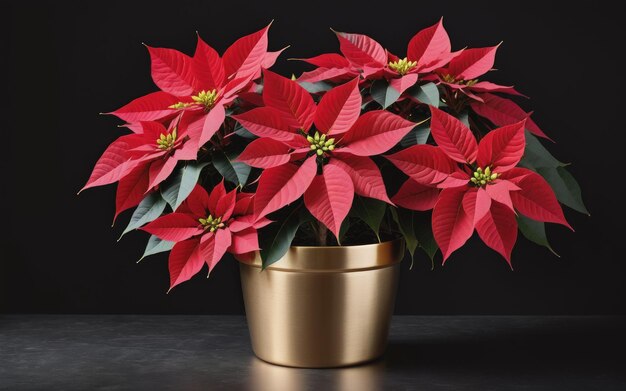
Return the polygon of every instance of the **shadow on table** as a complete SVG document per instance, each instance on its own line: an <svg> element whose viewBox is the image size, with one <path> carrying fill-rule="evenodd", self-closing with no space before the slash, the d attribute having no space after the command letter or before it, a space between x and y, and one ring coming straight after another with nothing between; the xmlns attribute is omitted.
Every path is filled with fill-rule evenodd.
<svg viewBox="0 0 626 391"><path fill-rule="evenodd" d="M525 327L487 329L480 333L446 332L418 335L409 339L391 340L386 353L381 359L359 366L334 369L302 369L277 366L253 358L250 364L248 389L253 391L300 390L374 391L389 388L389 384L412 387L421 382L436 384L441 381L448 382L452 379L462 379L467 382L486 381L490 378L507 379L533 379L570 377L582 373L602 376L607 373L624 373L624 360L620 358L626 347L623 324L587 325L583 322L572 326L566 320Z"/></svg>

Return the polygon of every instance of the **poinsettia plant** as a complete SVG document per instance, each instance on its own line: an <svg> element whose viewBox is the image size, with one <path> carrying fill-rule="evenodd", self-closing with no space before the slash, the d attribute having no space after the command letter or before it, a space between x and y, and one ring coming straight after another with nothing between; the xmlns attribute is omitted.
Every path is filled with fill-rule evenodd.
<svg viewBox="0 0 626 391"><path fill-rule="evenodd" d="M316 67L298 77L286 78L270 70L282 51L268 51L268 26L235 42L221 55L198 36L193 56L172 49L148 47L152 77L158 89L110 113L123 121L128 133L120 136L102 154L84 188L117 183L115 219L124 210L136 208L122 234L139 229L151 234L143 256L169 251L170 289L198 273L206 263L209 273L227 252L247 261L260 252L264 268L278 261L292 245L352 245L372 243L403 237L412 256L419 247L433 260L440 249L443 263L476 232L485 244L502 255L509 264L519 230L528 239L549 248L544 223L556 223L571 228L562 211L561 203L586 214L579 186L563 164L549 153L541 139L553 142L517 102L526 98L511 86L502 86L484 79L493 68L498 46L453 50L442 20L411 37L403 57L393 54L367 35L336 32L340 53L328 53L301 60Z"/></svg>

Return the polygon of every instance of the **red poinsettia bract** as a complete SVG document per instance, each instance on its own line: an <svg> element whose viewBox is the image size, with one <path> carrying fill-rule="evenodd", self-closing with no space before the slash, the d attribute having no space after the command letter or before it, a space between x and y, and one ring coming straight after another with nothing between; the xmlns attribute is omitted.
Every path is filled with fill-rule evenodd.
<svg viewBox="0 0 626 391"><path fill-rule="evenodd" d="M443 26L443 19L436 24L420 31L410 40L405 57L401 58L388 52L377 42L366 35L340 32L336 32L343 56L336 54L324 54L311 58L302 60L320 67L312 71L304 73L299 80L310 82L348 78L361 74L366 79L376 79L384 77L389 79L391 86L397 90L400 94L417 82L419 74L425 74L433 71L445 65L459 53L451 51L451 45L449 37Z"/></svg>
<svg viewBox="0 0 626 391"><path fill-rule="evenodd" d="M370 157L387 151L413 128L415 124L387 111L380 110L368 112L360 116L362 100L356 79L332 89L324 95L317 106L310 95L298 83L265 70L263 97L266 106L233 117L252 133L260 137L249 144L238 159L252 166L265 169L260 177L255 199L255 215L264 216L283 207L304 195L304 203L312 214L338 236L340 227L352 204L354 194L378 199L390 203L379 169Z"/></svg>
<svg viewBox="0 0 626 391"><path fill-rule="evenodd" d="M444 261L468 240L475 229L485 244L499 253L510 263L510 255L517 238L517 226L515 211L537 221L558 223L571 228L565 219L561 208L549 184L539 175L528 169L516 167L524 152L525 144L524 121L493 130L478 143L472 133L461 121L439 109L431 107L431 133L438 146L426 145L417 145L386 157L409 177L393 200L400 205L413 209L423 210L433 205L432 227L435 239L443 254ZM443 189L439 194L433 192L433 188Z"/></svg>
<svg viewBox="0 0 626 391"><path fill-rule="evenodd" d="M196 49L192 58L174 49L148 47L151 59L151 72L154 83L162 90L136 99L111 114L130 123L163 119L183 111L189 116L190 130L198 148L207 142L220 127L225 118L225 108L237 97L237 93L250 85L251 81L259 76L261 67L269 67L275 62L276 53L267 53L268 40L267 35L269 25L264 29L239 39L228 48L222 57L198 36Z"/></svg>
<svg viewBox="0 0 626 391"><path fill-rule="evenodd" d="M92 187L104 185L119 181L116 198L116 217L123 211L139 204L147 192L157 186L171 174L179 160L195 160L197 155L196 143L189 137L187 122L183 116L179 115L171 121L168 129L161 122L149 121L142 121L136 126L129 127L137 133L120 136L105 151L97 162L89 179L83 190Z"/></svg>
<svg viewBox="0 0 626 391"><path fill-rule="evenodd" d="M237 193L236 189L227 193L222 181L209 195L202 186L197 184L189 196L174 213L165 215L146 225L142 229L164 240L176 242L170 253L169 259L170 289L187 280L200 271L204 264L208 265L209 273L227 252L240 256L259 250L257 230L270 222L266 219L255 220L252 213L253 195L248 193Z"/></svg>

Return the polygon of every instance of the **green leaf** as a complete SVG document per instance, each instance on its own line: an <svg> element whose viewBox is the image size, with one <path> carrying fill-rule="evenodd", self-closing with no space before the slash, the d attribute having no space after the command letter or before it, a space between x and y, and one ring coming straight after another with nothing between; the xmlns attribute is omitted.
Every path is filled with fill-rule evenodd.
<svg viewBox="0 0 626 391"><path fill-rule="evenodd" d="M311 216L307 213L300 213L301 209L296 207L284 221L277 232L272 241L270 246L266 247L261 251L262 263L262 268L265 269L282 258L287 252L292 242L299 227L304 223L310 220Z"/></svg>
<svg viewBox="0 0 626 391"><path fill-rule="evenodd" d="M329 83L324 81L319 81L321 82L310 83L312 82L298 82L306 91L312 94L329 91L332 87L333 86Z"/></svg>
<svg viewBox="0 0 626 391"><path fill-rule="evenodd" d="M544 177L553 189L558 200L562 203L579 212L589 215L589 213L582 200L581 188L573 176L567 171L565 167L560 166L558 167L545 167L537 168L537 172Z"/></svg>
<svg viewBox="0 0 626 391"><path fill-rule="evenodd" d="M434 83L430 82L425 84L412 87L406 92L421 102L435 107L439 107L440 101L440 96L438 88Z"/></svg>
<svg viewBox="0 0 626 391"><path fill-rule="evenodd" d="M547 237L545 229L545 223L534 220L522 215L517 216L518 227L522 234L529 240L535 243L545 247L549 249L554 255L559 256L553 249L549 243Z"/></svg>
<svg viewBox="0 0 626 391"><path fill-rule="evenodd" d="M164 210L167 204L159 192L153 192L146 196L140 203L135 210L128 225L123 232L120 238L127 233L140 227L154 220L160 216Z"/></svg>
<svg viewBox="0 0 626 391"><path fill-rule="evenodd" d="M152 235L149 240L143 255L137 262L139 262L149 255L170 251L173 247L175 243L170 241L166 241L159 238L153 235Z"/></svg>
<svg viewBox="0 0 626 391"><path fill-rule="evenodd" d="M238 186L243 187L247 181L251 171L251 167L245 163L234 161L234 158L229 158L227 155L220 151L215 151L213 155L213 164L217 171L228 181Z"/></svg>
<svg viewBox="0 0 626 391"><path fill-rule="evenodd" d="M346 218L345 218L340 227L338 242L340 246L342 241L343 242L347 233L351 226L349 217L348 217Z"/></svg>
<svg viewBox="0 0 626 391"><path fill-rule="evenodd" d="M180 206L180 205L189 195L197 183L201 171L208 163L189 162L184 168L177 171L177 173L167 180L161 189L161 194L174 211Z"/></svg>
<svg viewBox="0 0 626 391"><path fill-rule="evenodd" d="M555 167L564 166L565 164L556 159L542 144L539 139L526 130L525 134L526 140L524 155L520 163L524 167L532 169L536 169L542 167Z"/></svg>
<svg viewBox="0 0 626 391"><path fill-rule="evenodd" d="M416 238L417 238L419 247L422 248L431 260L432 268L434 268L434 257L438 249L439 249L434 237L432 230L432 213L414 213L414 219L413 226Z"/></svg>
<svg viewBox="0 0 626 391"><path fill-rule="evenodd" d="M418 244L413 223L413 211L401 208L391 208L392 216L397 224L405 240L407 249L412 257L412 264L413 262L413 257Z"/></svg>
<svg viewBox="0 0 626 391"><path fill-rule="evenodd" d="M400 93L395 89L384 79L378 79L373 82L370 91L372 98L378 103L385 109L396 101L400 97Z"/></svg>
<svg viewBox="0 0 626 391"><path fill-rule="evenodd" d="M470 128L469 117L468 111L462 111L458 117L458 118L466 127Z"/></svg>
<svg viewBox="0 0 626 391"><path fill-rule="evenodd" d="M419 125L414 128L400 141L400 145L404 148L419 144L426 144L427 141L430 134L430 125L428 121Z"/></svg>
<svg viewBox="0 0 626 391"><path fill-rule="evenodd" d="M366 197L356 196L350 213L355 217L359 218L369 226L375 234L380 243L379 229L387 208L387 204L382 201Z"/></svg>
<svg viewBox="0 0 626 391"><path fill-rule="evenodd" d="M237 122L234 128L233 132L237 135L243 138L250 139L254 139L257 137L240 124Z"/></svg>

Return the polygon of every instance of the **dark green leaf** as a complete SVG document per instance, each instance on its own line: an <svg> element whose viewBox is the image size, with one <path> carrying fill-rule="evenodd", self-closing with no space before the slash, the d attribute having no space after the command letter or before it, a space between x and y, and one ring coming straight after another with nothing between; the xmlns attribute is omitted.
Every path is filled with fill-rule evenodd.
<svg viewBox="0 0 626 391"><path fill-rule="evenodd" d="M229 158L227 155L220 151L215 151L213 154L213 164L217 171L228 181L234 184L234 185L243 187L247 181L251 171L251 167L244 163L235 161L233 158Z"/></svg>
<svg viewBox="0 0 626 391"><path fill-rule="evenodd" d="M434 257L438 249L438 246L434 238L432 230L432 213L420 212L414 214L414 221L413 225L415 234L418 241L418 244L430 258L432 263L432 267L434 268Z"/></svg>
<svg viewBox="0 0 626 391"><path fill-rule="evenodd" d="M312 94L320 93L321 92L325 92L331 89L332 85L331 84L324 81L319 81L321 82L310 83L312 82L298 82L306 91Z"/></svg>
<svg viewBox="0 0 626 391"><path fill-rule="evenodd" d="M396 101L400 97L400 93L394 88L384 79L378 79L373 82L371 88L370 92L373 99L382 106L383 109L385 109Z"/></svg>
<svg viewBox="0 0 626 391"><path fill-rule="evenodd" d="M160 216L164 210L167 204L159 192L153 192L146 196L140 203L135 210L128 225L123 232L120 238L125 234L146 224L154 220Z"/></svg>
<svg viewBox="0 0 626 391"><path fill-rule="evenodd" d="M174 211L180 206L180 205L190 194L197 183L201 171L208 163L189 162L184 168L180 169L171 177L164 184L161 189L161 194Z"/></svg>
<svg viewBox="0 0 626 391"><path fill-rule="evenodd" d="M560 166L558 167L545 167L537 168L537 172L544 177L553 189L558 200L562 203L579 212L589 215L589 213L583 202L582 198L581 189L579 185L572 175L567 171L565 167Z"/></svg>
<svg viewBox="0 0 626 391"><path fill-rule="evenodd" d="M468 113L467 111L463 111L459 116L458 118L466 127L470 128L469 117Z"/></svg>
<svg viewBox="0 0 626 391"><path fill-rule="evenodd" d="M234 128L234 133L241 137L248 139L254 139L257 137L249 131L247 129L237 122Z"/></svg>
<svg viewBox="0 0 626 391"><path fill-rule="evenodd" d="M172 249L175 243L174 242L162 240L157 237L152 235L149 240L146 247L144 253L138 262L150 255L168 251Z"/></svg>
<svg viewBox="0 0 626 391"><path fill-rule="evenodd" d="M557 256L559 256L553 249L549 243L547 237L545 229L545 223L534 220L529 218L522 215L517 216L518 227L521 233L529 240L544 247L548 248L551 252Z"/></svg>
<svg viewBox="0 0 626 391"><path fill-rule="evenodd" d="M360 219L370 227L380 242L380 238L379 234L380 226L385 214L387 204L379 200L359 196L355 196L352 208L350 214Z"/></svg>
<svg viewBox="0 0 626 391"><path fill-rule="evenodd" d="M440 96L438 88L434 83L430 82L425 84L416 86L412 88L410 88L407 92L412 96L421 102L435 107L439 107L440 101Z"/></svg>
<svg viewBox="0 0 626 391"><path fill-rule="evenodd" d="M400 230L405 240L407 249L413 258L415 251L417 247L418 243L413 223L413 211L401 208L391 208L392 215Z"/></svg>
<svg viewBox="0 0 626 391"><path fill-rule="evenodd" d="M400 145L404 148L419 144L426 144L427 141L430 134L430 122L426 122L419 125L414 128L400 141Z"/></svg>
<svg viewBox="0 0 626 391"><path fill-rule="evenodd" d="M343 242L347 233L351 226L349 217L346 217L342 223L339 233L338 243L341 245L341 242Z"/></svg>
<svg viewBox="0 0 626 391"><path fill-rule="evenodd" d="M564 164L551 155L549 151L544 147L537 137L536 137L526 130L525 138L526 136L526 145L523 157L519 165L532 169L536 169L542 167L555 167L564 166Z"/></svg>
<svg viewBox="0 0 626 391"><path fill-rule="evenodd" d="M284 221L277 232L269 246L261 250L262 264L262 268L264 269L281 259L287 252L292 242L299 227L304 223L310 220L311 216L307 213L301 213L301 208L296 208Z"/></svg>

